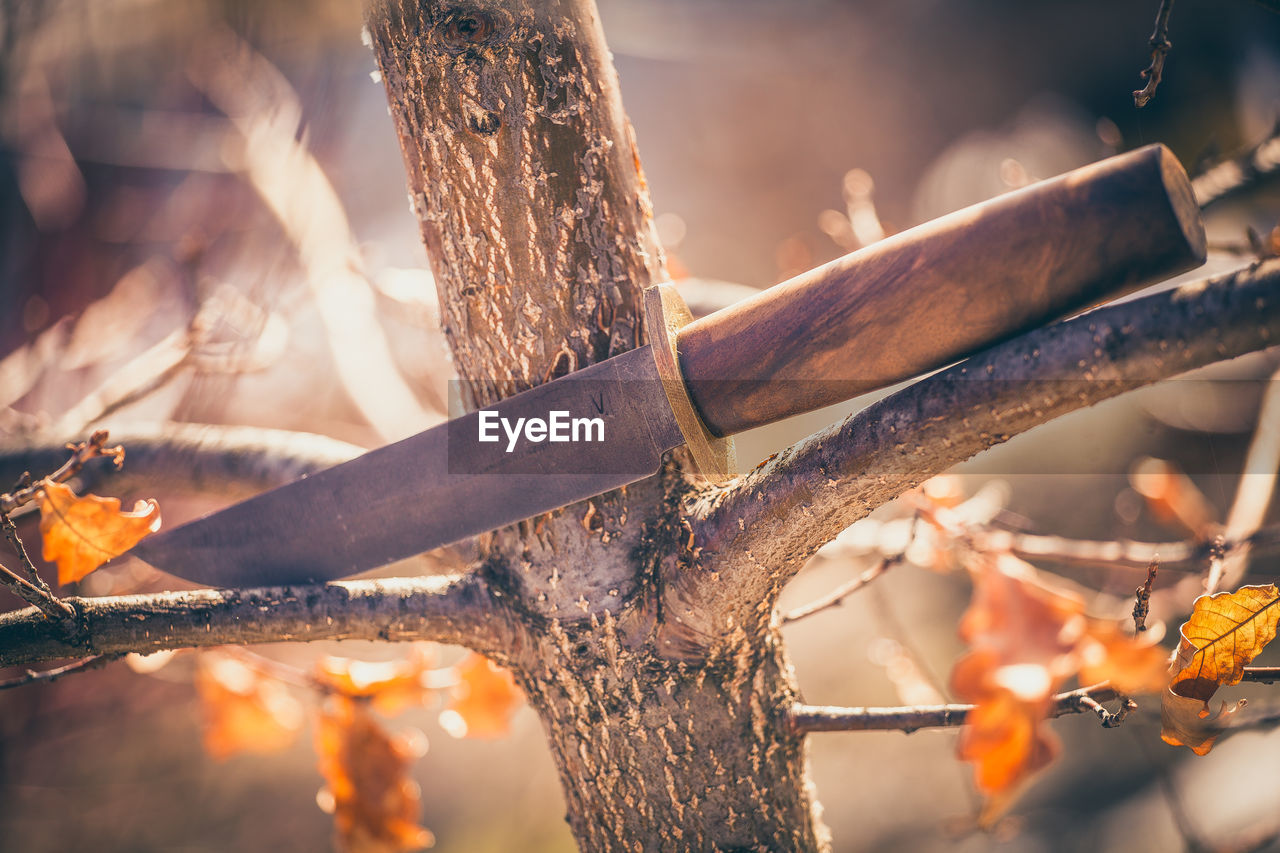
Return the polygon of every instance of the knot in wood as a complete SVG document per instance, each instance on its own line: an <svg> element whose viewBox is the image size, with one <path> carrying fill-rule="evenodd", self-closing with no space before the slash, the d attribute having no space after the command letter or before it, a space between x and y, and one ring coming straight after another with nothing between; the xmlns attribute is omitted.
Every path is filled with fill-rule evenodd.
<svg viewBox="0 0 1280 853"><path fill-rule="evenodd" d="M490 45L499 40L507 29L506 22L497 10L487 10L472 6L456 6L446 11L435 28L441 43L446 47L459 52Z"/></svg>

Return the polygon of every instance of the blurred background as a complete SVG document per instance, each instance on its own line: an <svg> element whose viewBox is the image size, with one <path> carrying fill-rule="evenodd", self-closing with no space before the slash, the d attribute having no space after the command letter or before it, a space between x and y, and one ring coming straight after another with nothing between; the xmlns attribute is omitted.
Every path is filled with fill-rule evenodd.
<svg viewBox="0 0 1280 853"><path fill-rule="evenodd" d="M8 446L37 437L77 438L89 427L177 421L304 430L370 448L441 421L450 372L424 252L407 206L401 158L371 53L362 43L359 0L42 0L0 0L0 435ZM1189 168L1266 139L1280 113L1280 16L1248 0L1179 0L1171 17L1172 52L1153 103L1135 111L1157 0L868 0L599 0L672 267L696 305L770 285L867 242L1009 189L1145 143L1166 142ZM314 801L320 782L307 738L282 755L214 760L203 755L189 664L180 660L150 676L115 668L0 695L0 847L25 850L326 849L332 829ZM973 834L971 770L953 760L955 732L815 735L811 742L814 779L837 850L1173 850L1190 842L1232 850L1245 830L1280 830L1274 775L1280 735L1254 732L1228 739L1204 759L1160 744L1157 704L1149 700L1120 730L1102 730L1091 715L1058 720L1066 750L991 835ZM952 487L1035 532L1091 539L1184 540L1186 531L1157 519L1131 486L1128 471L1145 455L1175 460L1222 521L1233 501L1266 382L1280 360L1274 350L1110 402L1034 431L965 465ZM786 629L805 700L816 704L891 705L917 702L923 685L946 697L946 674L961 651L954 627L969 598L967 579L906 562L842 605ZM509 739L452 740L427 710L397 716L391 728L422 728L431 748L414 769L440 851L572 850L557 782L534 715L522 711ZM802 605L903 547L905 508L889 507L817 558L787 592L786 606ZM1247 228L1267 236L1280 218L1276 186L1215 207L1208 219L1212 273L1248 263ZM743 467L868 403L861 399L741 438ZM1145 571L1079 567L1063 571L1097 594L1096 610L1122 616ZM162 588L171 582L125 563L80 583L84 595ZM216 495L135 494L160 498L170 526L227 500ZM1160 577L1162 617L1173 620L1198 578ZM1251 582L1273 581L1278 559L1259 553L1250 563ZM391 658L398 649L345 643L340 655ZM315 648L287 648L272 653L305 666ZM1275 687L1234 693L1276 703Z"/></svg>

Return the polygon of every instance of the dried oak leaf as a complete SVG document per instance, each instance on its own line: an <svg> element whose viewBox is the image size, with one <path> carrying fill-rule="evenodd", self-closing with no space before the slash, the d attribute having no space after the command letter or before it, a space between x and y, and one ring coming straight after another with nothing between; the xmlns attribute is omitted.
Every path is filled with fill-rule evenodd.
<svg viewBox="0 0 1280 853"><path fill-rule="evenodd" d="M1068 679L1077 676L1088 683L1106 679L1125 692L1143 692L1161 689L1167 681L1167 653L1147 641L1124 636L1115 623L1089 618L1079 595L1044 584L1033 567L1009 553L979 554L968 561L975 583L972 602L961 621L960 634L972 648L954 667L951 682L956 695L974 704L958 741L958 757L974 764L977 787L989 798L982 819L993 819L1010 801L1015 788L1031 774L1049 763L1058 752L1058 741L1045 725L1054 707L1054 695Z"/></svg>
<svg viewBox="0 0 1280 853"><path fill-rule="evenodd" d="M481 654L471 653L454 668L459 682L452 688L450 702L440 716L440 723L452 736L459 737L495 738L505 736L509 731L511 718L523 702L523 696L509 671L497 666Z"/></svg>
<svg viewBox="0 0 1280 853"><path fill-rule="evenodd" d="M316 746L320 771L326 782L324 795L332 806L338 847L344 853L399 853L431 846L435 841L431 832L417 824L420 807L420 788L408 775L414 752L408 745L389 736L362 702L335 695L318 715L316 730Z"/></svg>
<svg viewBox="0 0 1280 853"><path fill-rule="evenodd" d="M43 539L43 559L57 563L59 584L64 585L78 581L109 560L127 551L143 538L160 528L161 518L158 504L153 500L139 501L131 512L122 511L119 499L89 495L79 497L67 486L47 480L41 484L41 531Z"/></svg>
<svg viewBox="0 0 1280 853"><path fill-rule="evenodd" d="M1185 745L1202 755L1207 753L1239 705L1229 708L1225 703L1216 715L1210 716L1208 702L1220 686L1239 684L1245 668L1276 635L1280 611L1280 590L1273 584L1264 586L1244 586L1235 592L1201 596L1195 602L1192 614L1181 629L1181 638L1174 664L1174 675L1162 701L1162 739L1173 745Z"/></svg>
<svg viewBox="0 0 1280 853"><path fill-rule="evenodd" d="M1086 628L1083 601L1039 584L1032 567L1009 554L981 555L971 561L975 585L972 602L961 621L960 633L973 649L955 665L950 682L957 696L974 704L958 741L958 757L975 764L975 779L980 790L989 796L1004 795L1058 754L1058 741L1043 725L1049 714L1054 690L1078 669L1074 651Z"/></svg>
<svg viewBox="0 0 1280 853"><path fill-rule="evenodd" d="M204 722L203 741L206 751L220 761L241 752L266 753L282 750L292 744L302 726L303 716L300 705L279 681L241 661L214 652L200 655L195 681L202 705Z"/></svg>
<svg viewBox="0 0 1280 853"><path fill-rule="evenodd" d="M331 656L322 657L316 662L315 673L317 679L331 689L347 697L368 699L379 713L392 716L410 707L423 705L434 693L429 678L431 668L435 662L434 656L426 647L415 647L408 658L383 662L370 662Z"/></svg>
<svg viewBox="0 0 1280 853"><path fill-rule="evenodd" d="M1178 695L1171 690L1167 690L1162 694L1161 715L1162 728L1161 737L1167 744L1186 746L1198 755L1205 755L1210 751L1216 740L1231 724L1233 715L1244 705L1243 699L1233 704L1223 701L1216 713L1211 712L1206 702Z"/></svg>

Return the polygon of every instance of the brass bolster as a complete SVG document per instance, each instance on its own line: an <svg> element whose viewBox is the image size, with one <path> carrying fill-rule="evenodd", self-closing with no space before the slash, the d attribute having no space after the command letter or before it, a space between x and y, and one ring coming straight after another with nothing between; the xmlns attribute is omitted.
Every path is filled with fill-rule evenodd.
<svg viewBox="0 0 1280 853"><path fill-rule="evenodd" d="M699 473L705 479L719 484L736 475L736 456L732 437L717 438L708 431L695 409L680 370L677 349L677 332L694 319L684 301L672 284L659 284L646 289L644 293L644 308L646 327L658 374L676 421L685 439Z"/></svg>

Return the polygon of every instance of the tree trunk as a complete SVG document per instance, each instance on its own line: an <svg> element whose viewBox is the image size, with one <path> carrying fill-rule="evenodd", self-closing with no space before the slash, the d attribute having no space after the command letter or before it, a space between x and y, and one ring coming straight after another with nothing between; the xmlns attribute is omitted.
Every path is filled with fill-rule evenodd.
<svg viewBox="0 0 1280 853"><path fill-rule="evenodd" d="M541 718L564 786L569 824L587 850L816 850L826 845L806 780L805 744L782 719L796 692L769 604L731 611L677 579L716 569L699 563L681 514L698 492L676 456L659 477L488 536L481 543L484 579L507 602L516 642L499 660L512 668ZM615 74L592 0L465 0L458 2L375 2L366 19L405 157L412 204L431 258L447 331L468 406L484 405L643 343L641 290L666 276L634 138L621 106Z"/></svg>

